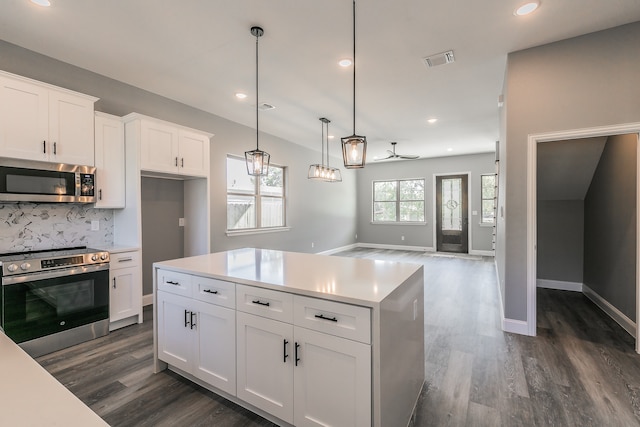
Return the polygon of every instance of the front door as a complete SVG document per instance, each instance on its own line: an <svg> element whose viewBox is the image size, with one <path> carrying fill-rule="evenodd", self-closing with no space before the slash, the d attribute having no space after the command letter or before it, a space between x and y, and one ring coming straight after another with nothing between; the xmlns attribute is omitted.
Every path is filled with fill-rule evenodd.
<svg viewBox="0 0 640 427"><path fill-rule="evenodd" d="M467 198L467 175L453 175L449 176L440 176L436 177L436 223L437 251L464 253L468 253L468 221Z"/></svg>

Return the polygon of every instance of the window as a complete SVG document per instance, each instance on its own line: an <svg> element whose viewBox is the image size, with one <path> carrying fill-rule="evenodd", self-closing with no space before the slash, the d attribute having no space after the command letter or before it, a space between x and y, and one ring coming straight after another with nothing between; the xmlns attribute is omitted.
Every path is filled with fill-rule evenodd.
<svg viewBox="0 0 640 427"><path fill-rule="evenodd" d="M481 199L482 211L481 224L494 224L495 206L495 181L496 177L495 174L489 174L487 175L481 175Z"/></svg>
<svg viewBox="0 0 640 427"><path fill-rule="evenodd" d="M425 223L425 179L412 179L410 180L373 181L373 222Z"/></svg>
<svg viewBox="0 0 640 427"><path fill-rule="evenodd" d="M242 230L265 229L285 226L285 167L270 165L268 175L260 177L248 175L244 158L227 156L227 230Z"/></svg>

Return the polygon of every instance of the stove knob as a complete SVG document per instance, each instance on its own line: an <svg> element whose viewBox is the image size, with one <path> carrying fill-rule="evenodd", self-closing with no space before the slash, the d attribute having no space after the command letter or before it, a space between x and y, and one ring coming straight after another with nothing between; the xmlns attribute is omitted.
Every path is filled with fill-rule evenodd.
<svg viewBox="0 0 640 427"><path fill-rule="evenodd" d="M15 264L10 264L7 268L8 271L11 272L15 272L18 268L19 267Z"/></svg>
<svg viewBox="0 0 640 427"><path fill-rule="evenodd" d="M92 262L93 261L97 261L98 259L98 258L97 254L93 254L91 257Z"/></svg>
<svg viewBox="0 0 640 427"><path fill-rule="evenodd" d="M20 268L23 270L28 270L31 266L30 264L25 262L20 265Z"/></svg>
<svg viewBox="0 0 640 427"><path fill-rule="evenodd" d="M108 258L108 254L107 253L103 253L100 255L100 259L104 261L105 260Z"/></svg>

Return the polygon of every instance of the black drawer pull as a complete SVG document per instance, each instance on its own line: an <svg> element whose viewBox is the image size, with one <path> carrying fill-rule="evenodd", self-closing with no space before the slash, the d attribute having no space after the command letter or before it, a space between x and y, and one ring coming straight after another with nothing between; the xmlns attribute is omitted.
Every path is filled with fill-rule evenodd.
<svg viewBox="0 0 640 427"><path fill-rule="evenodd" d="M203 292L213 294L218 294L218 293L217 289L216 291L208 289L204 289Z"/></svg>
<svg viewBox="0 0 640 427"><path fill-rule="evenodd" d="M322 314L318 314L314 317L321 319L330 321L334 322L338 322L338 319L335 317L331 318L327 317Z"/></svg>
<svg viewBox="0 0 640 427"><path fill-rule="evenodd" d="M196 322L195 324L194 318L196 315L196 313L192 312L190 312L190 329L194 329L196 326Z"/></svg>
<svg viewBox="0 0 640 427"><path fill-rule="evenodd" d="M287 360L288 355L286 351L287 351L287 344L289 343L288 340L284 339L283 342L283 362L286 363L286 358Z"/></svg>
<svg viewBox="0 0 640 427"><path fill-rule="evenodd" d="M296 342L295 345L295 366L298 366L298 362L301 360L298 356L298 350L300 346L301 345Z"/></svg>
<svg viewBox="0 0 640 427"><path fill-rule="evenodd" d="M184 312L184 327L186 328L189 324L188 315L189 311L185 309Z"/></svg>
<svg viewBox="0 0 640 427"><path fill-rule="evenodd" d="M179 282L167 281L165 282L168 284L179 286L180 284Z"/></svg>
<svg viewBox="0 0 640 427"><path fill-rule="evenodd" d="M268 307L269 305L270 307L270 303L268 302L262 302L259 300L255 300L251 302L254 304L256 304Z"/></svg>

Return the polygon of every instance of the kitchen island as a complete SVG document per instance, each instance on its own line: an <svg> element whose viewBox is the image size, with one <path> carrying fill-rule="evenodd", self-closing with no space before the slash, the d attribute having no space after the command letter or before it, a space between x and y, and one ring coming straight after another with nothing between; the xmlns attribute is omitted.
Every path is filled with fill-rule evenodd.
<svg viewBox="0 0 640 427"><path fill-rule="evenodd" d="M403 426L409 424L424 380L424 278L422 265L248 248L154 263L154 372L168 368L216 393L281 425Z"/></svg>

